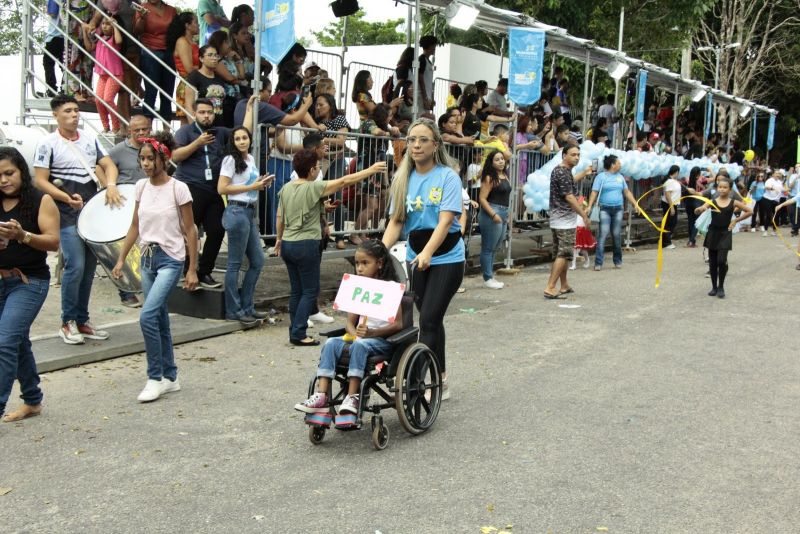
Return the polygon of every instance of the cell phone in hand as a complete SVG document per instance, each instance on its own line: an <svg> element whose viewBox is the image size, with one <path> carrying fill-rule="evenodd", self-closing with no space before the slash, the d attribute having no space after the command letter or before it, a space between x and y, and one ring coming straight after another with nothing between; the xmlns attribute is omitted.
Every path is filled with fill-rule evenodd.
<svg viewBox="0 0 800 534"><path fill-rule="evenodd" d="M311 91L311 85L304 85L302 89L302 98L304 99L310 95Z"/></svg>
<svg viewBox="0 0 800 534"><path fill-rule="evenodd" d="M592 170L592 171L596 173L598 171L599 165L599 161L598 159L594 159L591 164Z"/></svg>
<svg viewBox="0 0 800 534"><path fill-rule="evenodd" d="M206 133L210 134L208 135L216 136L217 132L217 130L215 127L211 127L206 130Z"/></svg>
<svg viewBox="0 0 800 534"><path fill-rule="evenodd" d="M131 7L135 10L141 13L142 12L146 12L146 10L141 4L132 1L131 3Z"/></svg>

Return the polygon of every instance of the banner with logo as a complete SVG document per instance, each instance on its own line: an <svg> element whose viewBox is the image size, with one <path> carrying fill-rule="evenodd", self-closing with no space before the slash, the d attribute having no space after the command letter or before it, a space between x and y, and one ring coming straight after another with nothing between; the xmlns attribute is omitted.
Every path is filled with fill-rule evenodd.
<svg viewBox="0 0 800 534"><path fill-rule="evenodd" d="M769 121L767 137L767 150L772 150L774 143L774 133L776 120L776 116L774 114L770 114Z"/></svg>
<svg viewBox="0 0 800 534"><path fill-rule="evenodd" d="M638 74L637 96L636 113L636 121L637 127L640 131L644 128L645 112L645 103L647 80L648 74L646 70L641 69Z"/></svg>
<svg viewBox="0 0 800 534"><path fill-rule="evenodd" d="M545 35L544 31L521 28L509 28L509 79L508 94L510 99L519 106L531 105L540 99L542 90L541 86L545 46Z"/></svg>
<svg viewBox="0 0 800 534"><path fill-rule="evenodd" d="M705 138L708 139L708 136L711 135L711 129L712 115L711 113L714 108L714 96L710 92L706 96L706 115L705 134Z"/></svg>
<svg viewBox="0 0 800 534"><path fill-rule="evenodd" d="M262 32L261 41L261 56L275 64L279 63L295 43L294 22L294 15L295 11L294 0L263 0L261 17L257 27Z"/></svg>

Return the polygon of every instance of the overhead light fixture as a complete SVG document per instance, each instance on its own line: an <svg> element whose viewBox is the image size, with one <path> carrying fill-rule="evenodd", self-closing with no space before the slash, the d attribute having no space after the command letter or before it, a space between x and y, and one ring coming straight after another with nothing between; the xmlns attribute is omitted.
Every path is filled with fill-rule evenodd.
<svg viewBox="0 0 800 534"><path fill-rule="evenodd" d="M335 17L340 18L352 15L356 13L360 9L358 0L334 0L330 5L331 8Z"/></svg>
<svg viewBox="0 0 800 534"><path fill-rule="evenodd" d="M701 88L697 88L691 95L691 98L694 103L699 102L706 96L707 92L707 91Z"/></svg>
<svg viewBox="0 0 800 534"><path fill-rule="evenodd" d="M460 29L465 31L470 29L475 22L480 12L477 8L467 5L454 2L448 6L445 16L449 25L455 28Z"/></svg>
<svg viewBox="0 0 800 534"><path fill-rule="evenodd" d="M630 67L625 63L616 60L612 60L607 67L607 71L611 77L615 80L619 81L628 71Z"/></svg>
<svg viewBox="0 0 800 534"><path fill-rule="evenodd" d="M751 113L752 109L751 105L746 104L742 104L740 108L739 115L741 118L745 118Z"/></svg>

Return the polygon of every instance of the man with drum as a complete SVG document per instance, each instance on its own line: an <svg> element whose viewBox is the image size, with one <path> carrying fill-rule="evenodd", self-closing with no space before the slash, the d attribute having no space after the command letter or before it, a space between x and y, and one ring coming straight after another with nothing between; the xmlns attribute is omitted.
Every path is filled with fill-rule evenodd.
<svg viewBox="0 0 800 534"><path fill-rule="evenodd" d="M130 118L129 127L129 137L110 149L109 156L118 169L118 177L117 184L135 184L138 180L146 177L139 164L138 154L141 144L137 139L150 136L152 123L151 119L142 114L141 111L135 111ZM119 290L119 295L123 306L134 308L140 307L141 303L135 293Z"/></svg>
<svg viewBox="0 0 800 534"><path fill-rule="evenodd" d="M231 130L224 127L213 127L215 117L214 105L210 99L200 98L194 101L195 121L181 127L175 134L176 149L172 153L172 160L178 165L174 177L188 185L193 200L192 205L195 223L198 227L202 226L206 234L206 238L198 264L198 278L201 288L220 288L222 284L214 280L211 275L224 237L225 231L222 225L222 217L225 207L222 198L217 191L221 163L224 157ZM244 124L252 124L252 114L249 107L244 120Z"/></svg>
<svg viewBox="0 0 800 534"><path fill-rule="evenodd" d="M90 322L88 308L97 261L94 255L77 233L77 220L82 207L98 192L98 185L106 188L106 203L119 207L124 202L116 187L118 172L116 167L93 135L79 128L79 110L77 100L71 95L60 94L51 99L50 106L57 123L57 130L41 139L37 147L34 162L36 187L53 198L60 212L60 240L64 263L61 285L62 325L58 333L66 344L82 344L86 339L108 339L108 332L95 329Z"/></svg>

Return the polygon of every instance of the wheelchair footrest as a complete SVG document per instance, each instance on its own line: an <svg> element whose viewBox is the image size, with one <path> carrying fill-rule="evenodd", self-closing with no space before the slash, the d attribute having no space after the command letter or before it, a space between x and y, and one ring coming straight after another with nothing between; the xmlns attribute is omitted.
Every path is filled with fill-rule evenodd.
<svg viewBox="0 0 800 534"><path fill-rule="evenodd" d="M338 414L335 419L335 427L340 430L354 430L359 428L357 417L355 414L346 413L344 414Z"/></svg>
<svg viewBox="0 0 800 534"><path fill-rule="evenodd" d="M311 413L305 415L304 422L309 425L320 426L327 428L330 428L332 420L330 412L326 410L327 411L322 411Z"/></svg>

